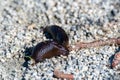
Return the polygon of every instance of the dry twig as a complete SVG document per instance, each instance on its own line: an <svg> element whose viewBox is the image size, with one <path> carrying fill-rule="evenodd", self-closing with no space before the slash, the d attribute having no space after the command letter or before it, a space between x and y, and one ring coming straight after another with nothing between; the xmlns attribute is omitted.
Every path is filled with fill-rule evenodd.
<svg viewBox="0 0 120 80"><path fill-rule="evenodd" d="M100 40L86 43L83 42L79 42L74 45L74 48L73 48L70 46L68 47L70 51L73 50L84 48L96 47L99 46L110 45L115 44L120 45L120 38L109 38L111 39L104 40ZM74 79L72 74L63 74L65 73L58 71L60 70L54 70L54 75L58 78L66 79L73 80ZM116 53L114 59L112 63L112 67L115 67L119 62L120 64L120 52L118 53Z"/></svg>
<svg viewBox="0 0 120 80"><path fill-rule="evenodd" d="M114 57L112 64L112 68L114 68L116 66L120 63L120 52L119 52L115 54Z"/></svg>
<svg viewBox="0 0 120 80"><path fill-rule="evenodd" d="M120 38L109 38L111 39L104 40L100 40L86 43L82 42L80 42L76 43L74 48L72 50L80 49L83 48L87 48L100 46L109 45L115 44L120 45Z"/></svg>
<svg viewBox="0 0 120 80"><path fill-rule="evenodd" d="M72 74L66 74L62 72L60 72L60 71L55 69L54 72L54 76L58 78L64 79L73 80L74 78Z"/></svg>

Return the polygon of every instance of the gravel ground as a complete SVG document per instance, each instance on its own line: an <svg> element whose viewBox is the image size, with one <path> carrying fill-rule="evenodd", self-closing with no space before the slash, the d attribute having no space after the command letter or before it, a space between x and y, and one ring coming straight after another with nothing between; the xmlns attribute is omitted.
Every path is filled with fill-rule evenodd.
<svg viewBox="0 0 120 80"><path fill-rule="evenodd" d="M74 74L74 76L75 80L120 80L120 73L117 71L108 67L109 63L109 58L118 51L120 51L120 50L119 46L114 45L110 46L106 45L106 46L99 47L86 49L82 49L78 51L71 51L69 56L67 58L63 56L56 57L49 59L47 59L43 62L36 64L38 65L32 66L29 64L32 62L25 62L24 57L25 53L28 53L28 48L35 46L38 43L42 41L47 40L46 39L42 33L42 29L41 28L47 26L45 25L50 25L55 24L60 26L66 31L69 36L70 42L71 45L78 41L84 42L88 42L101 39L115 38L120 37L120 0L0 0L0 80L56 80L58 79L53 77L53 70L57 68L66 73L70 73Z"/></svg>

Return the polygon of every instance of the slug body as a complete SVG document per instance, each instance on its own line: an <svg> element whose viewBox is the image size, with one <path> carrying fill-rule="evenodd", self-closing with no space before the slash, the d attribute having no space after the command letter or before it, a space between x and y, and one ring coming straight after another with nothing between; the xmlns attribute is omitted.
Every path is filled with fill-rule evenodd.
<svg viewBox="0 0 120 80"><path fill-rule="evenodd" d="M35 60L36 64L37 63L44 60L44 59L49 58L56 56L62 55L66 56L70 53L69 52L66 48L54 41L47 41L39 43L38 43L33 50L31 57L31 58Z"/></svg>
<svg viewBox="0 0 120 80"><path fill-rule="evenodd" d="M53 26L49 26L43 29L43 35L44 33L47 39L52 39L58 43L64 46L65 47L67 47L69 43L69 39L68 36L64 30L60 27L56 25L51 25Z"/></svg>

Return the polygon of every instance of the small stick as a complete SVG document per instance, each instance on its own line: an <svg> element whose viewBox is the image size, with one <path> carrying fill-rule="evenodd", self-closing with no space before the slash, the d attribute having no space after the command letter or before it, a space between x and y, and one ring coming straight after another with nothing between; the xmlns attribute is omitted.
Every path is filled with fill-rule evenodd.
<svg viewBox="0 0 120 80"><path fill-rule="evenodd" d="M113 68L119 64L120 62L120 52L119 52L115 54L114 57L113 61L111 67L112 65L112 69Z"/></svg>
<svg viewBox="0 0 120 80"><path fill-rule="evenodd" d="M103 40L99 40L91 42L86 43L82 42L80 42L76 43L74 48L72 50L80 49L83 48L87 48L100 46L109 45L115 44L120 45L120 38L109 38L111 39Z"/></svg>
<svg viewBox="0 0 120 80"><path fill-rule="evenodd" d="M73 80L74 78L72 74L66 74L62 72L60 72L60 71L55 69L54 71L54 75L58 78L64 79Z"/></svg>

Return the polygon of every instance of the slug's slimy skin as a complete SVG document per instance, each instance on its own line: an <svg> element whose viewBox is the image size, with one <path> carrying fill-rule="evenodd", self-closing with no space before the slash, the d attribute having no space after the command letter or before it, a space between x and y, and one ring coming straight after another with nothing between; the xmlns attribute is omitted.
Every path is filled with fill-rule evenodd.
<svg viewBox="0 0 120 80"><path fill-rule="evenodd" d="M64 46L65 47L67 47L69 44L69 40L68 36L64 30L60 27L56 25L53 25L49 26L43 29L43 35L44 33L47 39L53 39L51 40L55 41L60 44Z"/></svg>
<svg viewBox="0 0 120 80"><path fill-rule="evenodd" d="M56 25L52 25L47 27L46 26L43 30L43 33L46 37L47 39L51 39L50 40L38 43L34 48L32 52L31 56L26 56L26 58L28 58L32 60L34 60L35 64L36 63L40 62L46 59L48 59L52 57L62 55L67 56L69 53L69 40L68 36L64 30L60 27Z"/></svg>
<svg viewBox="0 0 120 80"><path fill-rule="evenodd" d="M62 55L67 56L69 54L69 50L64 47L56 42L54 41L43 41L45 42L38 43L35 47L32 52L32 55L30 56L34 61L35 59L35 63L37 63L44 60L44 59L49 58L56 56Z"/></svg>

